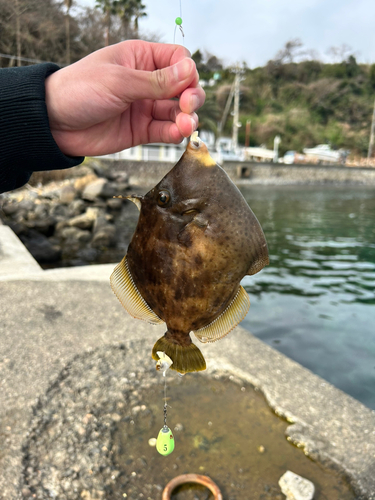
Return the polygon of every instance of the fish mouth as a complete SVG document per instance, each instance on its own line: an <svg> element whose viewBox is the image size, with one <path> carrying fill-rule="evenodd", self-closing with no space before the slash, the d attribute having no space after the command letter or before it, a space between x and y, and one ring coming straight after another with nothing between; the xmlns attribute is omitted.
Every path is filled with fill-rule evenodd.
<svg viewBox="0 0 375 500"><path fill-rule="evenodd" d="M199 138L198 133L196 130L191 136L190 141L190 145L195 149L199 149L200 147L203 143L201 139Z"/></svg>
<svg viewBox="0 0 375 500"><path fill-rule="evenodd" d="M190 141L187 147L186 152L190 158L194 158L200 162L202 166L207 167L212 167L216 165L215 160L211 157L205 144L198 136L198 132L194 132L191 136Z"/></svg>

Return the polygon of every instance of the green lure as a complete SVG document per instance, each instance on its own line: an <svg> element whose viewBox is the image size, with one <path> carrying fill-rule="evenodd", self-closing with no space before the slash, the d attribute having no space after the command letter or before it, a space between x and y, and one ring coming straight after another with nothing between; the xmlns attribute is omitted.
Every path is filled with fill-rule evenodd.
<svg viewBox="0 0 375 500"><path fill-rule="evenodd" d="M172 432L168 426L164 425L162 429L160 430L157 438L156 447L157 451L163 456L167 456L173 452L175 445L174 438Z"/></svg>
<svg viewBox="0 0 375 500"><path fill-rule="evenodd" d="M181 17L177 17L175 20L176 25L181 26L182 24L182 19Z"/></svg>

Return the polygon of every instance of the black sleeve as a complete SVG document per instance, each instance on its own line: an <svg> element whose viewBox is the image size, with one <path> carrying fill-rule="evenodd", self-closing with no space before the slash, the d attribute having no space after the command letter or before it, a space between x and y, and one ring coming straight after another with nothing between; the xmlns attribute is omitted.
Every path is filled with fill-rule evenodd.
<svg viewBox="0 0 375 500"><path fill-rule="evenodd" d="M83 161L84 157L68 157L61 152L53 138L50 130L45 99L45 78L60 68L56 64L49 63L25 67L0 69L0 193L17 188L28 182L33 171L61 169L76 166Z"/></svg>

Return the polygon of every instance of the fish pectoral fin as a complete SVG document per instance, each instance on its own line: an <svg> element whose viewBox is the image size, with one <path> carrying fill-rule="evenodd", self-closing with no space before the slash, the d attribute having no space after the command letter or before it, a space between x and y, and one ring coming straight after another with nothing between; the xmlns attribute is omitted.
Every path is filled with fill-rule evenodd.
<svg viewBox="0 0 375 500"><path fill-rule="evenodd" d="M130 273L127 262L126 255L119 264L115 268L110 278L111 288L123 306L129 314L135 318L140 319L152 324L159 324L163 322L154 312L143 298L136 286Z"/></svg>
<svg viewBox="0 0 375 500"><path fill-rule="evenodd" d="M241 285L236 295L232 301L220 316L219 316L211 323L207 326L193 332L198 339L199 340L204 343L209 342L214 342L222 338L238 325L245 317L250 307L250 301L247 293Z"/></svg>

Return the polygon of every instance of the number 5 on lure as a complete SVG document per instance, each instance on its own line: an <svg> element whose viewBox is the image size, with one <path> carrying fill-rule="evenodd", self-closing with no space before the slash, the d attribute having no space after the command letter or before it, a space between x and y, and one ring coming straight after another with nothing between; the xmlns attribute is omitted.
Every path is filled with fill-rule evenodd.
<svg viewBox="0 0 375 500"><path fill-rule="evenodd" d="M175 446L174 437L172 432L168 426L164 425L162 429L161 429L157 438L156 447L158 452L163 456L167 456L173 452Z"/></svg>

